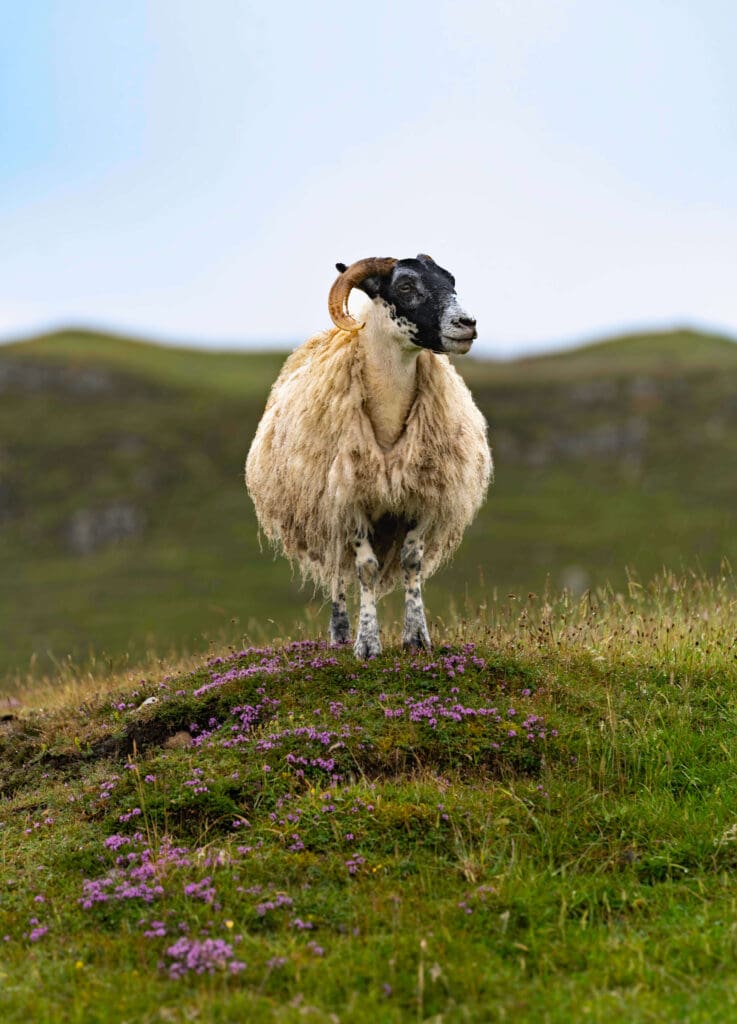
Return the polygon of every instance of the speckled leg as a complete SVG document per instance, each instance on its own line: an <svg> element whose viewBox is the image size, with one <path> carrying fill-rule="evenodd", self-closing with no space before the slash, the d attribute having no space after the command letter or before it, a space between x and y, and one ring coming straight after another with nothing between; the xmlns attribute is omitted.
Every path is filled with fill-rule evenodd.
<svg viewBox="0 0 737 1024"><path fill-rule="evenodd" d="M405 579L405 611L402 641L404 648L414 651L421 649L430 650L431 644L425 616L421 590L421 574L424 549L422 538L415 529L408 531L402 548L400 557Z"/></svg>
<svg viewBox="0 0 737 1024"><path fill-rule="evenodd" d="M376 608L376 588L379 571L379 564L365 532L361 531L356 536L355 544L356 560L356 568L360 590L360 604L358 630L354 648L354 652L357 658L362 659L379 655L381 651L381 646Z"/></svg>
<svg viewBox="0 0 737 1024"><path fill-rule="evenodd" d="M348 644L351 639L351 632L346 603L345 584L343 577L337 577L332 583L331 604L331 614L329 631L330 643L334 646Z"/></svg>

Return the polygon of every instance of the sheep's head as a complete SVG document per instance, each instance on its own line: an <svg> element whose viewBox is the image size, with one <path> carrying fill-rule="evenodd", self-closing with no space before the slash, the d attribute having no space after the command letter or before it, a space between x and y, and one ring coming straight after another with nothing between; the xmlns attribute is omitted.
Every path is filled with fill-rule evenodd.
<svg viewBox="0 0 737 1024"><path fill-rule="evenodd" d="M341 263L335 265L341 274L332 286L329 298L329 310L334 323L343 330L356 331L363 326L351 317L347 310L347 299L354 286L365 292L372 300L384 302L398 329L414 344L436 352L467 353L477 335L476 321L465 312L458 303L453 276L434 262L431 257L421 254L414 259L368 258L347 266Z"/></svg>

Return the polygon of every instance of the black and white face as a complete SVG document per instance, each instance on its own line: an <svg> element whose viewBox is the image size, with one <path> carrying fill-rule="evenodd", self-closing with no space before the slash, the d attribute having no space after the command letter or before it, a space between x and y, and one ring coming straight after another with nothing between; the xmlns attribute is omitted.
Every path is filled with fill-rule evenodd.
<svg viewBox="0 0 737 1024"><path fill-rule="evenodd" d="M388 275L366 279L359 287L374 300L380 299L385 302L391 317L414 345L441 353L466 354L477 336L476 321L459 304L455 289L455 280L450 273L436 264L429 256L420 255L414 259L399 260Z"/></svg>

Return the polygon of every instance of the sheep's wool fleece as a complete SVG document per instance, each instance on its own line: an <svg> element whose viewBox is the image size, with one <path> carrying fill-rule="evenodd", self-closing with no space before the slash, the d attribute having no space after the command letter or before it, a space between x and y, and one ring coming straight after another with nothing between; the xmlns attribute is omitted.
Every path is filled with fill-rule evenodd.
<svg viewBox="0 0 737 1024"><path fill-rule="evenodd" d="M416 359L417 391L402 434L389 452L380 449L367 413L360 334L334 329L311 338L288 358L272 390L246 462L246 481L263 532L309 578L329 592L331 581L340 575L351 581L355 573L354 531L367 520L390 541L377 551L381 564L380 592L389 591L403 579L399 555L407 526L416 521L424 528L423 577L431 575L456 549L484 499L492 469L484 419L462 379L445 356L422 350Z"/></svg>

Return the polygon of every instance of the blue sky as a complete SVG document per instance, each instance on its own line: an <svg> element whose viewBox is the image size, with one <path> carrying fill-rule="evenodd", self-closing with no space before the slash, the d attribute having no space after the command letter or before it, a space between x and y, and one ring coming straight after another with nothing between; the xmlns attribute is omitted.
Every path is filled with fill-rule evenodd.
<svg viewBox="0 0 737 1024"><path fill-rule="evenodd" d="M481 353L510 355L638 326L703 325L737 335L737 61L737 6L726 0L536 0L374 1L369 5L221 0L128 0L124 5L79 0L32 0L2 6L0 27L0 338L70 323L96 325L168 340L223 345L300 340L327 324L326 299L336 260L428 252L457 276L461 300L479 319Z"/></svg>

